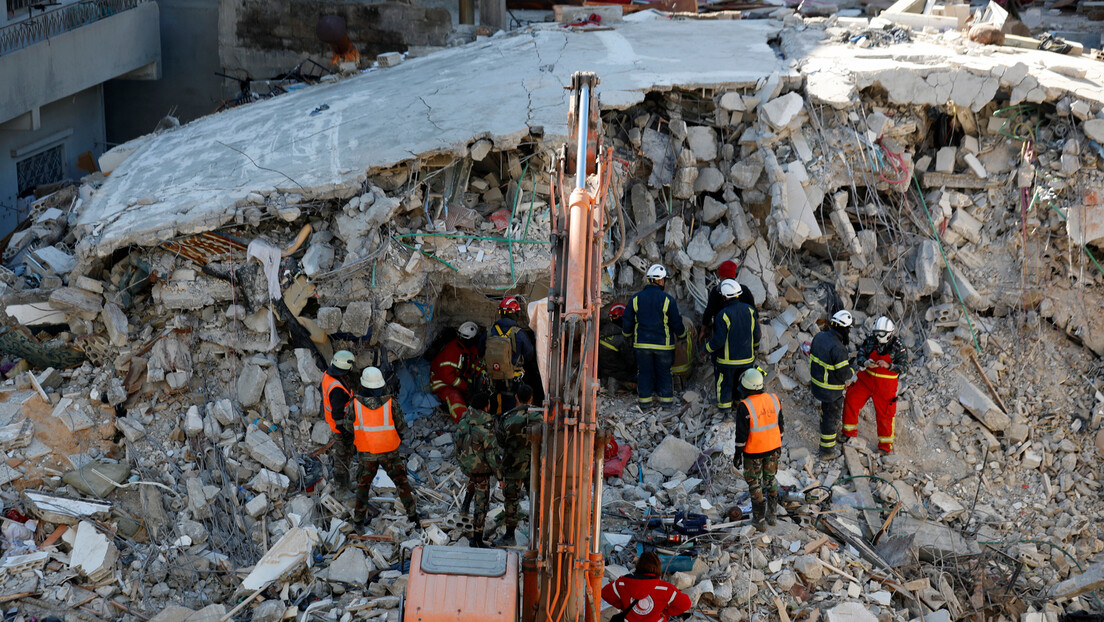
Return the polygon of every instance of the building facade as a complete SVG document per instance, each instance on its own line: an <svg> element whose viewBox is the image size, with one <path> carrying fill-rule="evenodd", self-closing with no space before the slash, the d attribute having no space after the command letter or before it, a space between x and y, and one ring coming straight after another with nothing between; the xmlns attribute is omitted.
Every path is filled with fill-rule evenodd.
<svg viewBox="0 0 1104 622"><path fill-rule="evenodd" d="M151 80L159 79L161 55L159 9L153 0L1 0L4 10L0 12L0 124L0 237L13 230L25 213L27 198L37 187L83 176L106 148L103 82L114 79Z"/></svg>

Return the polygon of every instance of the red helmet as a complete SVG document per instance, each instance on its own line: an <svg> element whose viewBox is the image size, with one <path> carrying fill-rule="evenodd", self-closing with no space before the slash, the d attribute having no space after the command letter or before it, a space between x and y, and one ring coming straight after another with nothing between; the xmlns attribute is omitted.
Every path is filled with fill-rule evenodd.
<svg viewBox="0 0 1104 622"><path fill-rule="evenodd" d="M501 312L512 313L521 312L521 307L516 297L512 296L506 296L500 303L498 308Z"/></svg>
<svg viewBox="0 0 1104 622"><path fill-rule="evenodd" d="M626 305L622 303L616 303L609 308L608 312L608 316L610 320L614 320L621 319L626 309Z"/></svg>

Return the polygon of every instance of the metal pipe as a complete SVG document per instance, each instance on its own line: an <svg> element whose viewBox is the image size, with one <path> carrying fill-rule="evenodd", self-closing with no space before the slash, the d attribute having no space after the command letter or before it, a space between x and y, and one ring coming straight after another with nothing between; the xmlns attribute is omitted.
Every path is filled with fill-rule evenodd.
<svg viewBox="0 0 1104 622"><path fill-rule="evenodd" d="M589 118L590 83L584 83L578 94L578 99L577 115L578 127L576 163L576 188L585 188L587 163L587 141Z"/></svg>

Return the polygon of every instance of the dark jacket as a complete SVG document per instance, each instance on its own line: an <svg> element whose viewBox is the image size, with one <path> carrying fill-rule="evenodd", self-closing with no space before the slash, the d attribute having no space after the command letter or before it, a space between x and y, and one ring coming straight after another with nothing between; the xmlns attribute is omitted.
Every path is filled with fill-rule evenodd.
<svg viewBox="0 0 1104 622"><path fill-rule="evenodd" d="M702 325L712 327L717 314L725 307L726 299L720 292L720 285L718 284L710 288L707 304L702 316ZM755 308L755 302L754 297L749 289L741 283L741 292L737 299L741 302Z"/></svg>
<svg viewBox="0 0 1104 622"><path fill-rule="evenodd" d="M633 296L622 318L622 330L624 337L632 338L635 349L674 350L676 346L676 340L684 335L684 326L676 301L657 284L650 284Z"/></svg>
<svg viewBox="0 0 1104 622"><path fill-rule="evenodd" d="M830 328L817 334L811 343L810 358L811 391L814 397L821 402L832 402L841 398L847 382L853 374L849 361L847 345L836 330Z"/></svg>
<svg viewBox="0 0 1104 622"><path fill-rule="evenodd" d="M635 382L636 370L635 358L631 342L623 335L621 325L612 321L606 321L600 325L600 339L598 355L598 378L603 379L611 377L622 382Z"/></svg>
<svg viewBox="0 0 1104 622"><path fill-rule="evenodd" d="M894 334L886 344L880 344L872 333L865 338L857 353L856 369L863 369L866 362L875 351L882 356L891 356L890 371L900 374L906 372L908 368L908 358L906 349L900 339Z"/></svg>
<svg viewBox="0 0 1104 622"><path fill-rule="evenodd" d="M707 351L714 355L715 362L720 365L735 366L749 366L754 364L756 351L761 334L757 313L754 308L736 299L728 302L717 315L714 324L712 337L706 347Z"/></svg>
<svg viewBox="0 0 1104 622"><path fill-rule="evenodd" d="M742 447L746 444L748 439L750 426L750 414L745 402L742 400L737 403L735 414L735 444L738 451L742 451ZM781 433L784 433L784 417L780 407L777 417L778 426ZM772 453L780 451L780 448L760 454L745 454L746 457L755 458ZM747 396L763 393L763 391L745 391Z"/></svg>

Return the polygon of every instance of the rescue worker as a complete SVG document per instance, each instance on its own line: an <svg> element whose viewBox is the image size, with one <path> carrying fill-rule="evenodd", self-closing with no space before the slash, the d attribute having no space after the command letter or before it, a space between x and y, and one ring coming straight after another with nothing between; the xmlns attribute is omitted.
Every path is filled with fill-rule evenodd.
<svg viewBox="0 0 1104 622"><path fill-rule="evenodd" d="M486 393L477 393L470 398L468 407L458 426L455 440L456 454L462 472L469 478L466 495L461 512L466 515L473 499L475 507L473 518L474 529L470 535L472 547L485 548L484 537L484 526L488 509L491 476L496 475L501 480L501 465L495 431L494 418L487 411L490 400Z"/></svg>
<svg viewBox="0 0 1104 622"><path fill-rule="evenodd" d="M334 456L334 476L342 485L352 486L352 463L354 456L354 436L347 423L347 407L352 397L353 389L345 383L356 358L350 351L342 350L334 354L328 367L322 376L321 389L324 417L332 432L336 437Z"/></svg>
<svg viewBox="0 0 1104 622"><path fill-rule="evenodd" d="M636 365L631 342L622 333L622 320L627 305L617 302L608 309L608 321L601 324L600 329L600 347L598 355L598 376L600 381L605 381L611 394L616 392L618 384L634 382L636 374Z"/></svg>
<svg viewBox="0 0 1104 622"><path fill-rule="evenodd" d="M717 408L723 412L731 410L737 382L745 370L755 365L755 354L761 334L756 309L738 300L743 288L734 279L727 279L721 283L720 290L726 301L725 305L715 318L712 337L706 347L707 351L713 355L716 374L716 390Z"/></svg>
<svg viewBox="0 0 1104 622"><path fill-rule="evenodd" d="M637 367L637 380L638 402L641 406L650 406L656 394L661 405L673 404L673 379L671 370L677 340L683 338L685 329L676 301L663 290L668 272L662 265L654 264L646 272L647 285L632 298L624 313L622 321L622 335L632 339Z"/></svg>
<svg viewBox="0 0 1104 622"><path fill-rule="evenodd" d="M856 364L859 369L856 382L847 389L844 403L842 441L857 436L859 413L868 401L873 399L876 416L876 424L879 450L887 454L892 452L895 436L895 419L897 404L898 375L906 371L908 363L907 352L900 338L895 335L895 325L887 316L877 318L872 332L863 342L859 349Z"/></svg>
<svg viewBox="0 0 1104 622"><path fill-rule="evenodd" d="M466 408L466 397L476 378L480 359L477 340L480 331L478 325L474 322L469 321L462 323L457 332L457 337L447 343L433 359L431 366L431 390L445 405L454 423L458 423Z"/></svg>
<svg viewBox="0 0 1104 622"><path fill-rule="evenodd" d="M499 319L493 324L488 333L484 348L485 356L485 363L492 388L495 394L496 413L500 414L513 408L515 404L514 393L522 383L526 366L529 362L535 360L535 348L528 335L521 330L518 321L521 311L521 305L515 296L506 296L499 304ZM513 369L512 374L505 374L512 377L496 377L496 370L505 363L495 360L495 352L503 352L490 344L496 338L509 343L510 362Z"/></svg>
<svg viewBox="0 0 1104 622"><path fill-rule="evenodd" d="M718 283L709 290L707 304L702 316L702 325L699 331L699 341L705 341L710 336L709 332L712 328L717 315L725 305L727 300L720 291L720 284L725 280L731 279L735 281L738 271L738 264L732 260L725 260L717 269ZM741 292L737 298L742 302L755 309L755 300L750 290L741 284Z"/></svg>
<svg viewBox="0 0 1104 622"><path fill-rule="evenodd" d="M738 404L735 419L736 425L734 465L738 470L742 463L752 502L753 524L760 532L765 530L764 523L775 526L778 500L776 476L784 426L780 402L775 394L764 392L764 376L757 368L748 368L741 376L741 385L747 397Z"/></svg>
<svg viewBox="0 0 1104 622"><path fill-rule="evenodd" d="M374 367L366 367L361 374L361 388L353 401L354 418L353 429L356 447L360 454L360 462L354 519L363 523L367 521L371 511L369 507L371 485L378 469L382 468L396 485L400 499L411 523L417 528L421 528L413 490L408 480L405 462L400 452L401 437L406 425L398 400L385 394L385 382L381 369Z"/></svg>
<svg viewBox="0 0 1104 622"><path fill-rule="evenodd" d="M627 622L664 622L689 610L691 606L691 599L672 584L660 579L661 565L659 556L654 551L648 551L641 554L636 564L635 572L612 581L602 588L601 598L623 613L613 616Z"/></svg>
<svg viewBox="0 0 1104 622"><path fill-rule="evenodd" d="M849 359L848 346L853 317L849 311L841 310L835 313L830 320L828 329L820 332L812 340L809 359L810 361L811 391L814 398L821 402L820 441L819 455L821 459L829 460L838 456L837 437L841 421L844 391L854 378Z"/></svg>
<svg viewBox="0 0 1104 622"><path fill-rule="evenodd" d="M501 541L505 544L516 544L515 534L520 512L520 499L530 480L530 470L531 448L527 432L531 426L542 421L541 411L532 408L533 390L529 385L522 385L516 392L517 405L498 419L498 424L496 432L498 444L502 452L501 464L503 479L505 533Z"/></svg>

